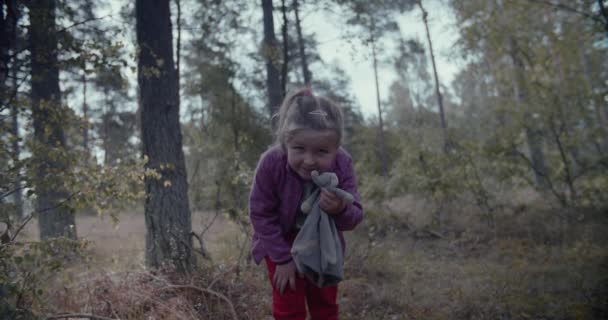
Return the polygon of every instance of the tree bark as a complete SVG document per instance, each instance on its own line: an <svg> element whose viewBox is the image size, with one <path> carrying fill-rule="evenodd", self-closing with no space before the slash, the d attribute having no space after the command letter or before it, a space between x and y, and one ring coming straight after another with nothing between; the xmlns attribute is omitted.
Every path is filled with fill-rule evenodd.
<svg viewBox="0 0 608 320"><path fill-rule="evenodd" d="M60 180L61 174L69 170L66 158L66 140L63 127L67 110L61 105L61 94L59 85L58 46L55 18L56 1L52 0L36 2L29 6L31 65L31 91L34 138L37 145L33 149L35 163L34 168L36 179L37 211L45 210L39 216L39 226L41 239L60 237L76 238L75 218L66 205L61 203L68 198L68 193Z"/></svg>
<svg viewBox="0 0 608 320"><path fill-rule="evenodd" d="M304 41L301 28L301 23L299 15L299 0L294 0L293 3L296 21L296 26L298 42L300 57L301 61L302 73L304 78L304 82L306 86L311 86L312 75L310 71L309 71Z"/></svg>
<svg viewBox="0 0 608 320"><path fill-rule="evenodd" d="M187 273L191 270L194 260L192 253L191 228L191 218L188 197L188 189L179 118L178 91L178 80L173 58L172 35L169 0L136 0L136 30L139 49L138 60L138 76L140 103L143 153L148 159L145 169L152 169L161 174L160 178L145 176L146 199L145 203L146 233L146 264L153 268L173 268L181 273Z"/></svg>
<svg viewBox="0 0 608 320"><path fill-rule="evenodd" d="M281 83L278 68L280 52L275 35L273 15L273 7L272 0L262 0L263 17L264 37L263 55L266 61L266 70L267 74L266 83L268 96L269 100L268 109L271 121L272 129L276 129L277 118L273 116L277 113L281 103L282 98L281 89Z"/></svg>

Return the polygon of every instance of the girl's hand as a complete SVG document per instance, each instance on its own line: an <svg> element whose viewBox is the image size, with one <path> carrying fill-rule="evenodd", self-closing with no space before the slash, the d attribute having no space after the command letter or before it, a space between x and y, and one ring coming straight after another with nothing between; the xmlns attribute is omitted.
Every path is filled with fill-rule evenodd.
<svg viewBox="0 0 608 320"><path fill-rule="evenodd" d="M277 291L282 295L286 288L288 284L291 289L295 291L296 289L296 269L295 264L293 260L289 262L281 265L276 265L275 273L273 277L273 282Z"/></svg>
<svg viewBox="0 0 608 320"><path fill-rule="evenodd" d="M329 191L322 187L321 191L319 204L320 208L326 212L327 214L334 215L340 214L345 208L347 204L344 200L332 192Z"/></svg>

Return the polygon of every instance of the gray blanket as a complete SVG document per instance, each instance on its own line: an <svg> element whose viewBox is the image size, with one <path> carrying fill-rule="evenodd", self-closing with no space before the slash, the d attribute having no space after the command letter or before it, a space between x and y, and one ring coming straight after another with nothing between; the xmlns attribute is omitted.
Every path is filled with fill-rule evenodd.
<svg viewBox="0 0 608 320"><path fill-rule="evenodd" d="M294 241L291 251L294 262L298 270L319 287L336 286L343 278L343 265L344 259L342 245L333 219L319 207L320 189L324 188L336 194L349 203L353 203L353 196L347 192L336 187L338 183L338 178L334 173L328 172L319 175L317 171L312 171L312 180L319 188L302 203L301 209L307 216L305 221Z"/></svg>

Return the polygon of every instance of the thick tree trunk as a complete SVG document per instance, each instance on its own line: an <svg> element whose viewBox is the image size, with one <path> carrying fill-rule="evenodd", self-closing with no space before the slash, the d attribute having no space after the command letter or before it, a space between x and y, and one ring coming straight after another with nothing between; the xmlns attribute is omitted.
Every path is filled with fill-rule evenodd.
<svg viewBox="0 0 608 320"><path fill-rule="evenodd" d="M304 41L301 28L301 23L299 15L299 0L294 0L293 3L296 21L296 26L299 50L301 62L302 72L304 78L304 82L306 86L310 86L312 79L312 75L310 71L309 71Z"/></svg>
<svg viewBox="0 0 608 320"><path fill-rule="evenodd" d="M145 211L147 233L146 238L146 264L153 268L172 268L184 274L191 270L194 260L191 237L191 218L188 197L188 191L179 116L177 71L174 66L173 55L169 0L136 0L137 40L139 46L138 65L138 76L141 117L143 152L148 159L146 168L155 170L163 176L157 178L146 176L145 181L146 196Z"/></svg>
<svg viewBox="0 0 608 320"><path fill-rule="evenodd" d="M65 158L66 152L65 148L66 140L63 127L66 110L61 104L59 81L59 72L57 60L58 51L55 18L56 1L49 0L36 2L29 6L31 63L31 87L32 113L36 145L33 149L35 164L37 207L39 214L39 226L41 239L46 239L64 236L70 238L76 238L75 218L66 205L62 203L68 198L68 194L59 178L68 168Z"/></svg>
<svg viewBox="0 0 608 320"><path fill-rule="evenodd" d="M268 109L273 130L276 128L276 117L272 117L278 112L282 99L281 84L278 67L280 58L280 50L278 46L274 31L273 8L272 0L262 0L264 36L264 45L263 52L266 63L266 70L267 74L266 83L269 101Z"/></svg>

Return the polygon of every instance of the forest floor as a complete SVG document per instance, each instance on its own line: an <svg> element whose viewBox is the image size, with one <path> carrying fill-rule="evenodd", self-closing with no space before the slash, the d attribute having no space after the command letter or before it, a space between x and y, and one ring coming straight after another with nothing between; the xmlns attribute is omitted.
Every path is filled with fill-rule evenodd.
<svg viewBox="0 0 608 320"><path fill-rule="evenodd" d="M353 232L347 233L346 279L340 286L341 319L608 319L608 217L604 211L563 211L557 221L555 209L512 213L495 219L493 228L481 225L449 223L436 231L419 221L408 205L369 211L366 220ZM203 318L201 308L215 319L231 319L231 309L242 319L270 319L270 290L265 268L245 261L249 245L244 230L226 216L198 212L193 215L193 230L198 233L206 229L203 237L210 260L200 259L204 276L193 277L191 282L215 296L215 301L205 300L205 305L177 301L186 298L178 295L155 299L164 303L161 307L149 305L150 297L132 301L132 296L148 289L158 297L158 289L143 288L148 280L134 279L133 274L144 273L145 223L142 213L121 214L117 225L111 219L94 216L79 216L77 221L78 235L90 241L92 259L85 275L71 278L95 277L95 281L72 280L72 296L87 286L88 302L84 304L63 294L64 307L76 311L95 312L124 319L137 319L156 311L156 319ZM27 227L26 237L37 238L35 221ZM90 287L105 287L105 296ZM127 312L139 308L139 313ZM155 279L159 276L148 274ZM105 307L100 307L102 299Z"/></svg>

